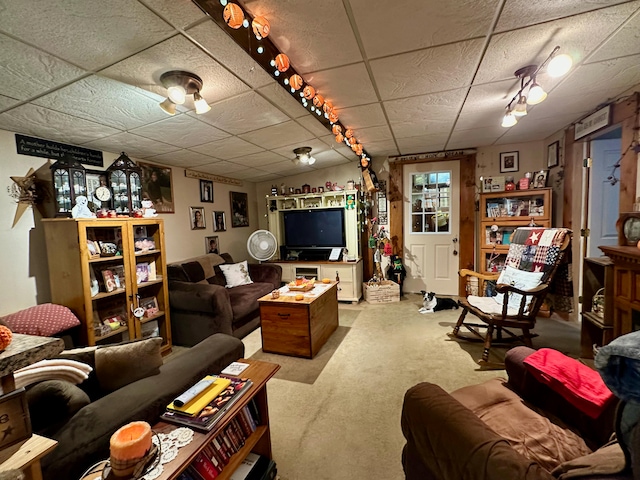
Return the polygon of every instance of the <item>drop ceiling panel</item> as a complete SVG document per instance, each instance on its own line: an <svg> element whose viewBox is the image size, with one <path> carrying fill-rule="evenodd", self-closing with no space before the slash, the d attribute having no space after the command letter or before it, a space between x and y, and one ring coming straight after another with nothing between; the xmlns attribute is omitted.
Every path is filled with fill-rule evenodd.
<svg viewBox="0 0 640 480"><path fill-rule="evenodd" d="M0 94L0 111L16 105L21 102L20 101L16 99Z"/></svg>
<svg viewBox="0 0 640 480"><path fill-rule="evenodd" d="M0 30L67 61L87 70L96 70L133 54L166 38L174 32L173 28L137 1L125 0L112 0L105 2L74 1L46 2L35 0L3 2L0 20Z"/></svg>
<svg viewBox="0 0 640 480"><path fill-rule="evenodd" d="M396 139L400 150L400 155L405 155L437 151L443 150L445 146L447 135L425 135L425 136Z"/></svg>
<svg viewBox="0 0 640 480"><path fill-rule="evenodd" d="M325 0L311 4L306 0L289 0L285 2L281 0L250 0L243 3L252 16L264 15L270 20L271 32L269 37L280 50L288 55L294 68L301 74L321 70L359 61L362 59L355 37L350 25L342 0Z"/></svg>
<svg viewBox="0 0 640 480"><path fill-rule="evenodd" d="M558 20L548 23L494 35L473 84L513 78L516 70L528 64L541 64L548 56L555 46L561 46L560 53L570 53L575 64L581 62L587 54L607 38L634 10L634 6L627 4L582 15Z"/></svg>
<svg viewBox="0 0 640 480"><path fill-rule="evenodd" d="M584 61L587 63L592 63L604 60L611 59L622 56L633 55L640 53L640 11L636 11L634 15L624 26L621 30L608 39L604 45L597 50Z"/></svg>
<svg viewBox="0 0 640 480"><path fill-rule="evenodd" d="M513 97L519 87L519 83L514 80L506 80L504 81L470 87L471 88L455 125L456 130L460 129L465 130L480 128L493 123L500 123L505 113L506 106Z"/></svg>
<svg viewBox="0 0 640 480"><path fill-rule="evenodd" d="M119 133L119 130L79 118L31 104L25 104L0 114L0 128L45 139L54 139L58 141L78 145L99 138Z"/></svg>
<svg viewBox="0 0 640 480"><path fill-rule="evenodd" d="M223 161L197 167L197 171L219 175L227 176L239 171L243 171L246 170L246 167L242 165L236 164L226 161Z"/></svg>
<svg viewBox="0 0 640 480"><path fill-rule="evenodd" d="M234 163L254 168L263 168L263 166L275 163L284 161L286 157L276 153L268 151L257 153L236 158L237 159L232 160Z"/></svg>
<svg viewBox="0 0 640 480"><path fill-rule="evenodd" d="M127 130L166 118L166 114L159 108L157 101L151 98L141 90L112 80L93 75L37 99L32 103L98 123L104 124L122 130Z"/></svg>
<svg viewBox="0 0 640 480"><path fill-rule="evenodd" d="M259 169L251 168L246 168L245 170L241 170L233 174L234 178L253 182L257 182L256 178L263 178L267 176L274 175L276 174L269 174Z"/></svg>
<svg viewBox="0 0 640 480"><path fill-rule="evenodd" d="M313 155L316 159L316 163L310 167L316 170L321 170L327 168L350 163L353 163L354 167L354 176L358 169L356 159L347 159L342 155L335 151L329 151L321 152L317 155Z"/></svg>
<svg viewBox="0 0 640 480"><path fill-rule="evenodd" d="M259 170L269 173L274 173L290 175L301 173L303 168L309 171L309 168L301 165L296 165L290 160L283 160L283 161L266 165L262 165Z"/></svg>
<svg viewBox="0 0 640 480"><path fill-rule="evenodd" d="M244 134L238 136L243 139L266 149L274 149L294 143L304 142L313 138L314 135L293 121L283 123Z"/></svg>
<svg viewBox="0 0 640 480"><path fill-rule="evenodd" d="M215 158L186 149L182 149L170 153L149 157L148 160L154 162L188 168L192 168L197 166L219 162L221 160L215 159Z"/></svg>
<svg viewBox="0 0 640 480"><path fill-rule="evenodd" d="M382 100L387 100L450 90L469 85L472 79L477 64L479 63L483 45L483 39L478 39L436 47L371 61L371 68Z"/></svg>
<svg viewBox="0 0 640 480"><path fill-rule="evenodd" d="M271 85L258 89L259 93L269 100L275 105L292 118L296 119L297 118L310 115L309 111L304 108L301 103L297 100L285 89L274 81Z"/></svg>
<svg viewBox="0 0 640 480"><path fill-rule="evenodd" d="M190 149L191 150L223 160L229 160L235 158L260 152L265 150L257 145L252 144L237 137L230 137L228 138L207 143Z"/></svg>
<svg viewBox="0 0 640 480"><path fill-rule="evenodd" d="M542 118L537 121L528 123L520 122L516 125L508 129L505 133L496 143L498 144L519 143L532 134L534 134L539 138L543 139L550 136L561 128L578 119L572 114L565 114L552 117Z"/></svg>
<svg viewBox="0 0 640 480"><path fill-rule="evenodd" d="M458 129L454 130L446 146L447 149L457 149L474 148L478 146L487 146L492 144L506 133L506 129L500 126L500 123L496 122L486 122L486 126L480 128L466 129L468 130Z"/></svg>
<svg viewBox="0 0 640 480"><path fill-rule="evenodd" d="M378 101L374 88L364 63L360 63L334 68L317 72L309 73L304 77L305 81L313 85L317 92L321 94L335 106L342 108L372 103Z"/></svg>
<svg viewBox="0 0 640 480"><path fill-rule="evenodd" d="M386 125L387 123L381 104L377 103L372 103L374 104L339 109L340 120L343 125L354 128L364 128L376 126Z"/></svg>
<svg viewBox="0 0 640 480"><path fill-rule="evenodd" d="M396 146L395 140L388 140L386 141L371 141L366 143L366 150L368 154L374 157L379 157L399 154L398 148Z"/></svg>
<svg viewBox="0 0 640 480"><path fill-rule="evenodd" d="M316 136L321 136L325 135L331 131L319 120L315 114L310 114L307 116L299 118L295 120L306 129L310 132Z"/></svg>
<svg viewBox="0 0 640 480"><path fill-rule="evenodd" d="M182 35L177 35L172 38L122 61L100 72L103 75L118 81L150 90L156 93L160 92L162 96L166 95L166 90L161 86L160 79L162 73L172 70L184 70L198 75L203 81L203 88L201 93L208 103L213 103L249 90L248 86Z"/></svg>
<svg viewBox="0 0 640 480"><path fill-rule="evenodd" d="M247 93L213 104L211 110L204 114L197 116L203 121L219 128L223 128L225 131L235 135L248 132L288 121L290 118L280 110L255 92L252 91Z"/></svg>
<svg viewBox="0 0 640 480"><path fill-rule="evenodd" d="M399 100L384 102L385 108L393 129L393 133L396 138L404 138L437 133L449 133L454 124L456 116L462 103L464 92L459 90L449 92Z"/></svg>
<svg viewBox="0 0 640 480"><path fill-rule="evenodd" d="M124 152L130 157L135 156L141 158L146 158L180 150L179 147L160 142L126 132L123 132L112 136L85 143L83 146L115 153Z"/></svg>
<svg viewBox="0 0 640 480"><path fill-rule="evenodd" d="M86 75L87 72L57 58L4 35L0 34L0 81L0 93L21 100L26 100L49 90Z"/></svg>
<svg viewBox="0 0 640 480"><path fill-rule="evenodd" d="M198 119L185 114L168 117L158 122L157 122L133 129L131 133L162 142L185 148L191 147L228 137L230 135Z"/></svg>
<svg viewBox="0 0 640 480"><path fill-rule="evenodd" d="M260 174L256 176L252 176L250 181L258 183L259 182L269 181L281 178L284 176L277 174Z"/></svg>
<svg viewBox="0 0 640 480"><path fill-rule="evenodd" d="M299 147L303 146L307 146L312 148L312 156L317 157L318 153L331 149L325 143L319 139L312 139L307 141L302 144L298 143L289 144L285 146L279 148L273 149L273 153L274 152L286 158L291 159L295 157L293 150Z"/></svg>
<svg viewBox="0 0 640 480"><path fill-rule="evenodd" d="M385 125L385 126L372 127L366 128L359 128L356 130L354 130L355 135L359 142L363 144L368 146L372 142L376 141L381 142L388 142L393 140L393 136L389 127Z"/></svg>
<svg viewBox="0 0 640 480"><path fill-rule="evenodd" d="M257 62L253 60L245 50L235 43L235 41L213 21L209 20L193 28L189 29L186 33L202 46L214 59L225 66L239 78L243 79L247 84L254 88L271 84L273 79Z"/></svg>
<svg viewBox="0 0 640 480"><path fill-rule="evenodd" d="M163 18L176 28L184 28L208 17L198 6L189 1L183 1L177 2L174 0L139 0L150 9Z"/></svg>

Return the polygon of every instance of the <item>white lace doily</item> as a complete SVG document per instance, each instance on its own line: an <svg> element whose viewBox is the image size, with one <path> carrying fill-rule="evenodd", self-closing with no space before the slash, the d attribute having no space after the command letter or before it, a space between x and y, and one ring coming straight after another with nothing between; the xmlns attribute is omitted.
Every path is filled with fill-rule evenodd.
<svg viewBox="0 0 640 480"><path fill-rule="evenodd" d="M155 467L144 475L140 480L153 480L159 477L162 473L164 469L163 465L175 459L178 454L179 449L189 444L193 439L194 431L186 427L181 427L172 431L168 434L158 433L153 436L153 443L158 446L161 452L160 460Z"/></svg>

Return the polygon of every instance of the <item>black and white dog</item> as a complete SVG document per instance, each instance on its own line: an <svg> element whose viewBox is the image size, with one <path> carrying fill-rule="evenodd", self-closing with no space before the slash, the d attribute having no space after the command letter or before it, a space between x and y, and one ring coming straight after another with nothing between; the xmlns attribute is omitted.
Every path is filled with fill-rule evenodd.
<svg viewBox="0 0 640 480"><path fill-rule="evenodd" d="M443 310L452 309L459 309L458 303L454 299L448 298L437 298L434 292L420 291L423 296L423 307L419 308L419 313L425 314L426 313L432 313Z"/></svg>

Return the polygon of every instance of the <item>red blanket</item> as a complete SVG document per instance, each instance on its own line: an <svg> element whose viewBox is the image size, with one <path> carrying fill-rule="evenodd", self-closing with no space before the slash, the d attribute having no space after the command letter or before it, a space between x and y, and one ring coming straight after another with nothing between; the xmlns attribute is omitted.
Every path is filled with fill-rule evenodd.
<svg viewBox="0 0 640 480"><path fill-rule="evenodd" d="M524 361L525 366L540 382L546 384L577 408L592 418L596 418L602 413L607 403L615 396L604 383L598 372L579 362L553 349L543 348L528 356Z"/></svg>

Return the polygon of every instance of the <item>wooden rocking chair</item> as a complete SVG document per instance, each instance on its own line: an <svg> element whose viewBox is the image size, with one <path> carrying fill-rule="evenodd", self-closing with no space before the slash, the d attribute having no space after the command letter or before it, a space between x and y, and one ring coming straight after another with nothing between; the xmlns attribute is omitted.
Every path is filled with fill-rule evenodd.
<svg viewBox="0 0 640 480"><path fill-rule="evenodd" d="M488 281L496 281L497 296L492 297L470 295L458 302L463 310L449 337L467 340L482 340L484 344L482 359L477 362L482 366L497 367L501 365L494 362L489 362L489 352L493 341L500 342L518 340L531 347L531 339L537 335L532 333L536 321L536 317L543 303L555 274L570 244L572 232L565 228L520 227L514 231L504 269L501 273L483 274L465 269L458 272L462 277L470 276L478 278L480 295L485 293L484 284ZM464 322L468 313L475 315L483 324ZM471 338L460 335L462 325L478 338ZM509 328L521 329L522 335L511 332ZM479 328L486 328L486 332L483 336ZM504 339L504 332L510 337Z"/></svg>

